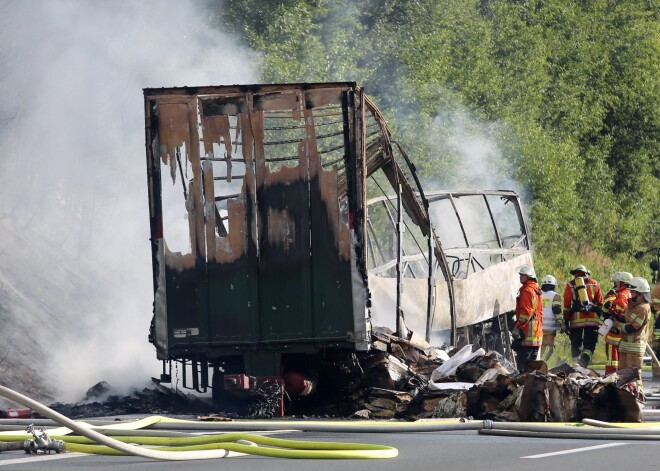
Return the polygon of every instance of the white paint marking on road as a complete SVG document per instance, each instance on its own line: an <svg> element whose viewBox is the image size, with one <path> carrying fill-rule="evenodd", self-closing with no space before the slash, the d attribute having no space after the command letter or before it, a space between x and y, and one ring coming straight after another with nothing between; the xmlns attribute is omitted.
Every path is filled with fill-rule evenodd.
<svg viewBox="0 0 660 471"><path fill-rule="evenodd" d="M525 456L520 458L530 458L528 459L542 458L560 455L583 452L612 447L623 445L627 443L610 443L601 445L586 447L555 452L535 455Z"/></svg>
<svg viewBox="0 0 660 471"><path fill-rule="evenodd" d="M245 433L259 435L272 435L293 433L297 432L301 432L301 430L295 429L272 430L260 431L248 431L238 429L240 430L229 430L209 433L208 431L194 432L190 434L202 436L213 435L220 435L228 433Z"/></svg>
<svg viewBox="0 0 660 471"><path fill-rule="evenodd" d="M72 458L84 456L91 456L83 453L62 453L60 454L52 454L28 455L22 458L12 459L0 460L0 466L15 465L45 461Z"/></svg>

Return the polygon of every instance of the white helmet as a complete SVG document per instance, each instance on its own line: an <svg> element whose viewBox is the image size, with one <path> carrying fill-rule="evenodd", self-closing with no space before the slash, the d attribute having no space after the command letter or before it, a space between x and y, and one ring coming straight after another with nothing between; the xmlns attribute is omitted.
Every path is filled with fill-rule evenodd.
<svg viewBox="0 0 660 471"><path fill-rule="evenodd" d="M590 275L590 273L587 268L583 265L577 265L574 269L570 271L571 276L572 275L576 275L576 273L581 272L585 274L588 278Z"/></svg>
<svg viewBox="0 0 660 471"><path fill-rule="evenodd" d="M613 274L612 280L613 282L617 282L628 283L633 279L633 275L631 273L627 272L617 272Z"/></svg>
<svg viewBox="0 0 660 471"><path fill-rule="evenodd" d="M533 268L525 264L526 265L521 265L518 269L518 274L523 275L536 279L536 275Z"/></svg>
<svg viewBox="0 0 660 471"><path fill-rule="evenodd" d="M645 278L639 277L634 277L627 283L631 290L633 290L639 293L650 293L650 286L648 282Z"/></svg>
<svg viewBox="0 0 660 471"><path fill-rule="evenodd" d="M550 285L555 286L557 285L557 281L555 277L551 275L548 275L544 276L541 282L542 285Z"/></svg>

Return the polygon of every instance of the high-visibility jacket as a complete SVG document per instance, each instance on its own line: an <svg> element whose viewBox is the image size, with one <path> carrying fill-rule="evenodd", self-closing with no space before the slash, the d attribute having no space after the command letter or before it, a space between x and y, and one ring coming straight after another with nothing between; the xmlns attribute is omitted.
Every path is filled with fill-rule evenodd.
<svg viewBox="0 0 660 471"><path fill-rule="evenodd" d="M563 301L564 310L563 311L565 321L570 323L570 328L599 327L599 319L596 310L586 310L579 302L576 291L575 284L575 280L571 280L567 285L564 292ZM603 296L599 284L594 280L590 278L585 278L586 293L592 307L599 308L603 305Z"/></svg>
<svg viewBox="0 0 660 471"><path fill-rule="evenodd" d="M652 291L651 296L652 299L651 304L652 309L656 311L654 325L654 339L660 340L660 284L657 284Z"/></svg>
<svg viewBox="0 0 660 471"><path fill-rule="evenodd" d="M552 290L548 291L543 291L542 296L543 312L542 319L543 331L553 331L560 330L560 323L563 323L563 317L561 313L556 316L553 312L553 308L559 307L560 312L561 310L562 301L561 298L555 291Z"/></svg>
<svg viewBox="0 0 660 471"><path fill-rule="evenodd" d="M650 320L650 307L649 303L645 301L643 297L638 295L636 300L630 300L626 309L624 322L615 322L614 325L622 334L622 338L619 344L619 352L644 353L646 346L647 334L646 327ZM625 325L631 325L636 329L629 334L625 329Z"/></svg>
<svg viewBox="0 0 660 471"><path fill-rule="evenodd" d="M540 347L542 343L543 333L542 329L543 325L543 308L542 293L536 281L532 279L528 279L519 290L516 302L516 318L515 327L519 329L524 333L525 337L521 342L521 346L534 347Z"/></svg>
<svg viewBox="0 0 660 471"><path fill-rule="evenodd" d="M609 314L616 320L623 321L625 318L625 313L630 297L630 290L625 285L621 285L616 291L614 300L611 303ZM622 333L615 329L611 329L609 333L605 337L605 342L612 345L618 345L622 337Z"/></svg>
<svg viewBox="0 0 660 471"><path fill-rule="evenodd" d="M652 300L651 303L652 306L655 310L660 311L660 284L657 284L653 289L651 295Z"/></svg>

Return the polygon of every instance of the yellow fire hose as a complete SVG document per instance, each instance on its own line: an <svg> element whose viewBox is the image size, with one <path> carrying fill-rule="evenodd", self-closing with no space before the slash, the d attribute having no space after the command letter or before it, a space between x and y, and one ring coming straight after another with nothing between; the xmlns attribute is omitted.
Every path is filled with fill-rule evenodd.
<svg viewBox="0 0 660 471"><path fill-rule="evenodd" d="M380 445L285 440L240 433L222 435L195 437L142 437L136 436L112 438L101 433L85 423L72 420L42 404L4 386L0 385L0 395L32 409L41 415L49 418L66 428L50 430L51 438L61 439L65 441L65 451L101 454L125 454L161 460L194 460L232 457L248 454L283 458L328 459L363 459L392 458L398 456L398 449ZM20 441L32 437L25 433L1 432L0 440L9 441ZM154 418L120 425L134 430L148 423L154 423ZM73 443L80 440L68 435L72 430L99 445ZM161 445L161 448L147 448L126 443L135 443L143 441L145 445ZM118 429L110 425L105 428ZM259 443L268 447L259 447Z"/></svg>
<svg viewBox="0 0 660 471"><path fill-rule="evenodd" d="M241 456L247 454L286 458L358 459L389 458L398 456L396 448L374 445L286 440L245 433L232 433L201 435L177 432L160 432L143 429L155 427L212 431L237 429L248 430L299 430L306 431L386 433L399 432L432 432L466 430L476 430L479 434L524 437L547 438L641 440L660 440L660 427L646 424L613 424L587 419L582 423L517 423L484 421L440 420L413 422L345 422L341 423L280 421L274 422L224 422L216 423L171 419L157 416L118 424L113 423L94 426L71 420L53 410L10 389L0 385L0 394L33 410L62 426L48 431L52 438L65 441L65 451L102 454L127 454L163 460L186 460ZM19 441L31 437L23 432L0 432L0 441ZM83 436L68 436L73 431ZM132 445L128 443L143 445L147 447ZM118 436L110 439L109 434Z"/></svg>

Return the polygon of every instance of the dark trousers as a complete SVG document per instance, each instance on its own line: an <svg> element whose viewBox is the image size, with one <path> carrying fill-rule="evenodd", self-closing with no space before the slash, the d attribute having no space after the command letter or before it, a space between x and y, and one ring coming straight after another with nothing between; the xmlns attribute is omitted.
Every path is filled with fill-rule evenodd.
<svg viewBox="0 0 660 471"><path fill-rule="evenodd" d="M580 328L572 328L569 333L571 345L571 353L574 360L580 357L583 351L589 351L588 355L590 358L593 354L598 340L598 327L584 327Z"/></svg>
<svg viewBox="0 0 660 471"><path fill-rule="evenodd" d="M520 373L521 372L525 371L527 363L531 361L536 360L539 349L539 347L520 346L516 350L516 355L517 367Z"/></svg>

